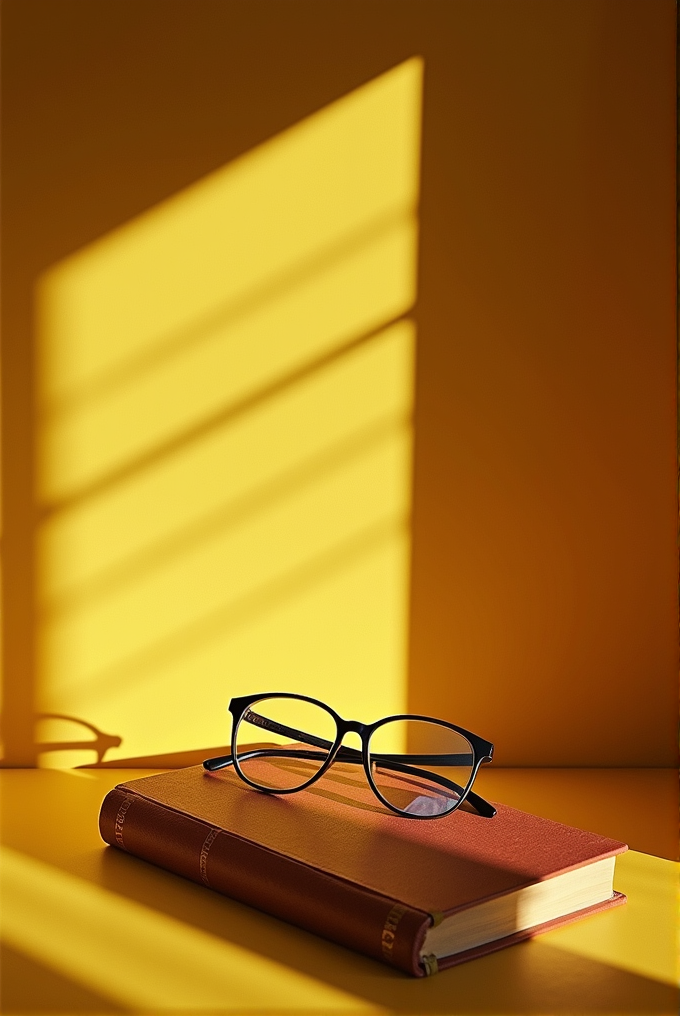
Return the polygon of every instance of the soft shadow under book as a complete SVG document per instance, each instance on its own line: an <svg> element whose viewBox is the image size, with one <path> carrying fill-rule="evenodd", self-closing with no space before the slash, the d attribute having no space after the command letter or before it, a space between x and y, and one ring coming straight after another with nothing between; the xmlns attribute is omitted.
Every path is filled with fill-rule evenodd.
<svg viewBox="0 0 680 1016"><path fill-rule="evenodd" d="M275 797L249 788L233 771L208 773L200 765L120 783L104 800L100 815L100 833L107 843L231 897L419 977L512 944L575 919L589 916L626 900L613 889L615 857L627 848L623 843L498 804L496 817L488 820L462 808L443 819L424 821L399 817L382 808L355 767L338 763L317 783L296 794Z"/></svg>

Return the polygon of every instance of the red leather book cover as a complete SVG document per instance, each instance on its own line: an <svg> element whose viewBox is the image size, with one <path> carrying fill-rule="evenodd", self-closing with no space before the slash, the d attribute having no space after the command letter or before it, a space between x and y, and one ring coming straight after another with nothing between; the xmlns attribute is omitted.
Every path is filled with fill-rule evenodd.
<svg viewBox="0 0 680 1016"><path fill-rule="evenodd" d="M626 850L625 844L498 804L496 818L488 819L462 809L434 821L419 821L394 815L380 805L355 767L336 763L323 778L303 792L282 796L267 795L247 787L232 770L209 774L199 766L135 780L120 785L105 798L100 817L100 830L106 842L420 977L428 971L419 956L429 925L468 907ZM589 909L440 960L439 969L498 948L556 925L624 901L617 893L610 900Z"/></svg>

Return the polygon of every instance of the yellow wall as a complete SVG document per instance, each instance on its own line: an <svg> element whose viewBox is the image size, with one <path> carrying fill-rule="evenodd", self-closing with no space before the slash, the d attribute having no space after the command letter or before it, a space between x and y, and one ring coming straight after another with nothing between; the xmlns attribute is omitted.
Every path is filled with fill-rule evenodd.
<svg viewBox="0 0 680 1016"><path fill-rule="evenodd" d="M413 57L48 270L38 290L38 484L44 519L38 530L37 701L41 715L78 717L123 737L106 761L223 744L228 737L228 701L244 691L288 690L331 700L343 715L397 713L405 709L414 326L405 316L415 299L422 62ZM41 722L41 740L64 739L72 723ZM63 765L70 755L49 751L43 763Z"/></svg>
<svg viewBox="0 0 680 1016"><path fill-rule="evenodd" d="M226 699L234 692L282 687L318 691L340 709L367 718L402 704L458 722L495 741L500 765L672 765L675 759L677 644L675 519L674 160L674 5L669 1L490 0L249 0L136 0L5 0L3 44L3 238L4 740L7 765L35 760L34 712L68 714L113 736L106 759L200 750L223 742ZM39 740L86 740L90 729L42 724ZM90 759L64 751L43 754L43 765ZM415 349L414 458L410 465Z"/></svg>

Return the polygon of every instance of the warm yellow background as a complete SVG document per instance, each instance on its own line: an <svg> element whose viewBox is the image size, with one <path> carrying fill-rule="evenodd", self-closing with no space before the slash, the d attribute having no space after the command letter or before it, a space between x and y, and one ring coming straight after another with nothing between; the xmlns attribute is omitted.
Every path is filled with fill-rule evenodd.
<svg viewBox="0 0 680 1016"><path fill-rule="evenodd" d="M105 759L187 752L223 744L230 694L277 687L317 692L343 711L365 718L403 706L458 721L496 742L498 764L671 766L676 762L677 595L675 534L674 5L669 2L413 0L108 2L10 0L4 5L3 238L4 743L6 764L35 761L34 713L66 714L109 734ZM37 732L40 741L87 741L91 728L54 721ZM42 753L43 765L91 760L66 750Z"/></svg>
<svg viewBox="0 0 680 1016"><path fill-rule="evenodd" d="M40 404L37 477L46 517L38 532L38 702L40 714L79 717L123 737L106 761L225 743L230 696L248 691L286 690L329 698L343 715L379 716L405 709L414 323L404 317L415 301L422 63L413 57L48 271L39 284L38 382ZM45 752L42 764L82 763L82 753ZM55 741L69 725L42 721L41 737Z"/></svg>

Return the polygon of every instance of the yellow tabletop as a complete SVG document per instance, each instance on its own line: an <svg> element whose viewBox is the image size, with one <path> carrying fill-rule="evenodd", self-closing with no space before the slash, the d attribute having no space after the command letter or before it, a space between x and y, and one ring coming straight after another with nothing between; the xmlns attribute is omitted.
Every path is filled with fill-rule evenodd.
<svg viewBox="0 0 680 1016"><path fill-rule="evenodd" d="M418 981L106 846L97 832L97 814L102 799L111 786L149 771L97 770L6 770L0 774L2 797L2 1014L163 1014L342 1014L365 1013L440 1014L640 1014L677 1014L678 888L677 837L677 773L647 770L500 770L483 774L482 793L495 799L627 840L635 849L618 858L615 887L628 895L628 904L428 978Z"/></svg>

